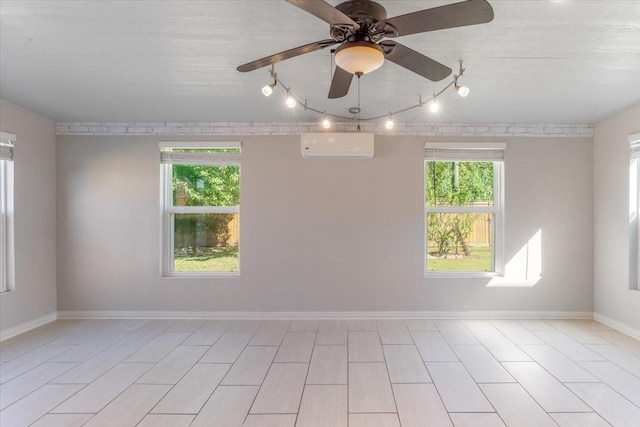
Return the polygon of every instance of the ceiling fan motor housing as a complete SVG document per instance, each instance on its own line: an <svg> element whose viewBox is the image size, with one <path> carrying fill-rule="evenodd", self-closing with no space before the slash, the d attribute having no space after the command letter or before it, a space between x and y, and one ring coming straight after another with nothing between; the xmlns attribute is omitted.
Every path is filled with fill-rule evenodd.
<svg viewBox="0 0 640 427"><path fill-rule="evenodd" d="M350 0L336 6L336 9L343 13L361 26L355 33L350 26L346 25L335 24L331 26L330 33L332 38L337 41L352 40L354 36L358 37L357 40L364 40L364 36L370 39L376 38L371 41L378 41L382 35L372 36L378 23L387 19L387 14L386 10L382 5L370 0Z"/></svg>
<svg viewBox="0 0 640 427"><path fill-rule="evenodd" d="M369 0L350 0L336 6L337 9L358 23L363 23L374 24L379 21L387 19L387 13L385 8L376 2Z"/></svg>

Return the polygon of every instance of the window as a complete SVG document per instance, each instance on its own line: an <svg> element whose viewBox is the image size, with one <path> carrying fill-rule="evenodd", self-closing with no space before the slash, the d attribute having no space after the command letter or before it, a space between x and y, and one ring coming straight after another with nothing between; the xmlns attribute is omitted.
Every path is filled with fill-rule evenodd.
<svg viewBox="0 0 640 427"><path fill-rule="evenodd" d="M466 144L434 143L425 145L424 179L425 187L424 197L425 205L426 240L426 270L428 275L460 273L501 273L503 208L502 195L503 184L502 179L504 144L486 144L474 143Z"/></svg>
<svg viewBox="0 0 640 427"><path fill-rule="evenodd" d="M195 143L161 143L161 154L163 189L163 225L164 229L163 256L163 273L167 276L210 276L239 273L239 211L240 189L240 143Z"/></svg>
<svg viewBox="0 0 640 427"><path fill-rule="evenodd" d="M5 292L12 289L13 281L13 151L14 143L16 139L15 135L4 132L0 132L0 293Z"/></svg>
<svg viewBox="0 0 640 427"><path fill-rule="evenodd" d="M629 230L630 244L629 248L630 252L629 265L629 288L637 290L640 289L640 221L639 217L640 213L640 134L636 134L629 137L630 147L630 169L629 192Z"/></svg>

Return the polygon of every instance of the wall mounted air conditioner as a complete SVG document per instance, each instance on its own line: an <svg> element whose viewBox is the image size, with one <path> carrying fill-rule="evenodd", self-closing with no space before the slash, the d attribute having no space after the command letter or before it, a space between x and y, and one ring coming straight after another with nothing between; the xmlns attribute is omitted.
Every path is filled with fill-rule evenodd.
<svg viewBox="0 0 640 427"><path fill-rule="evenodd" d="M328 133L303 133L301 136L301 150L303 158L373 158L374 154L374 134L361 132L345 133Z"/></svg>

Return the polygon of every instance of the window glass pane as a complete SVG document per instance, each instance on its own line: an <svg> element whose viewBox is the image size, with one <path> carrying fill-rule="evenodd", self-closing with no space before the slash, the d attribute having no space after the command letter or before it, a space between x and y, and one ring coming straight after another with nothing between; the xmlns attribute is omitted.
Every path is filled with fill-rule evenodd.
<svg viewBox="0 0 640 427"><path fill-rule="evenodd" d="M239 215L235 213L196 214L191 213L187 214L174 214L174 271L230 272L239 270L238 248L239 236Z"/></svg>
<svg viewBox="0 0 640 427"><path fill-rule="evenodd" d="M437 213L427 213L427 258L426 263L428 271L493 271L492 251L493 241L493 227L494 219L493 214L485 213Z"/></svg>
<svg viewBox="0 0 640 427"><path fill-rule="evenodd" d="M240 166L210 166L173 164L172 169L172 190L174 206L239 206L240 194Z"/></svg>
<svg viewBox="0 0 640 427"><path fill-rule="evenodd" d="M472 162L466 161L462 162L448 161L425 161L425 199L427 206L493 206L494 194L494 162Z"/></svg>

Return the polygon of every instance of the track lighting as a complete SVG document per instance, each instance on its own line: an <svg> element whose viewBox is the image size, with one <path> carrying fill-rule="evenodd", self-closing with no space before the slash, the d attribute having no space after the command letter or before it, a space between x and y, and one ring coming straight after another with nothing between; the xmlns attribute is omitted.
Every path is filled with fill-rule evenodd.
<svg viewBox="0 0 640 427"><path fill-rule="evenodd" d="M388 118L385 124L385 128L388 130L392 130L394 127L394 122L392 119L392 117L390 113L388 117Z"/></svg>
<svg viewBox="0 0 640 427"><path fill-rule="evenodd" d="M464 86L460 86L456 85L455 88L459 96L463 97L463 98L468 96L470 91L468 87Z"/></svg>
<svg viewBox="0 0 640 427"><path fill-rule="evenodd" d="M458 85L458 80L460 76L455 76L454 79L454 87L459 96L463 97L464 98L468 96L470 91L468 87Z"/></svg>
<svg viewBox="0 0 640 427"><path fill-rule="evenodd" d="M331 121L324 115L322 123L322 127L325 129L329 129L331 126Z"/></svg>
<svg viewBox="0 0 640 427"><path fill-rule="evenodd" d="M277 75L275 71L275 66L272 64L271 68L269 72L274 81L273 82L272 84L269 84L262 87L262 92L265 97L269 97L274 91L275 87L276 89L278 78L277 80Z"/></svg>
<svg viewBox="0 0 640 427"><path fill-rule="evenodd" d="M468 87L458 84L460 76L461 78L465 71L461 60L458 74L453 76L453 81L438 92L434 93L430 99L423 101L421 96L418 97L418 103L396 111L392 111L387 114L383 115L362 118L359 114L360 108L353 107L348 110L355 117L349 117L332 113L328 116L338 119L356 119L358 123L357 129L360 130L360 122L385 119L384 128L390 131L395 128L395 123L393 119L393 115L403 113L407 111L428 106L430 113L435 114L440 111L440 105L437 98L449 88L453 88L460 97L467 97L470 91ZM287 87L278 77L272 64L270 74L273 79L273 83L262 87L262 93L267 97L273 94L275 89L279 84L286 92L285 105L291 109L295 108L299 103L289 87ZM304 111L310 111L322 115L323 117L320 123L324 129L328 130L332 128L333 124L327 116L327 112L312 107L307 104L306 98L301 105Z"/></svg>
<svg viewBox="0 0 640 427"><path fill-rule="evenodd" d="M277 84L274 81L274 83L263 86L261 90L262 90L262 92L265 97L269 97L273 92Z"/></svg>
<svg viewBox="0 0 640 427"><path fill-rule="evenodd" d="M461 59L459 62L460 66L459 70L459 74L454 76L454 87L459 96L463 97L463 98L468 96L470 91L468 87L458 85L458 79L463 75L465 70L463 67L463 62Z"/></svg>
<svg viewBox="0 0 640 427"><path fill-rule="evenodd" d="M437 101L436 96L434 93L433 98L429 105L429 110L433 113L435 114L436 113L440 110L440 106L438 102Z"/></svg>
<svg viewBox="0 0 640 427"><path fill-rule="evenodd" d="M285 103L288 108L293 108L296 106L297 102L289 92L287 92L287 97Z"/></svg>

